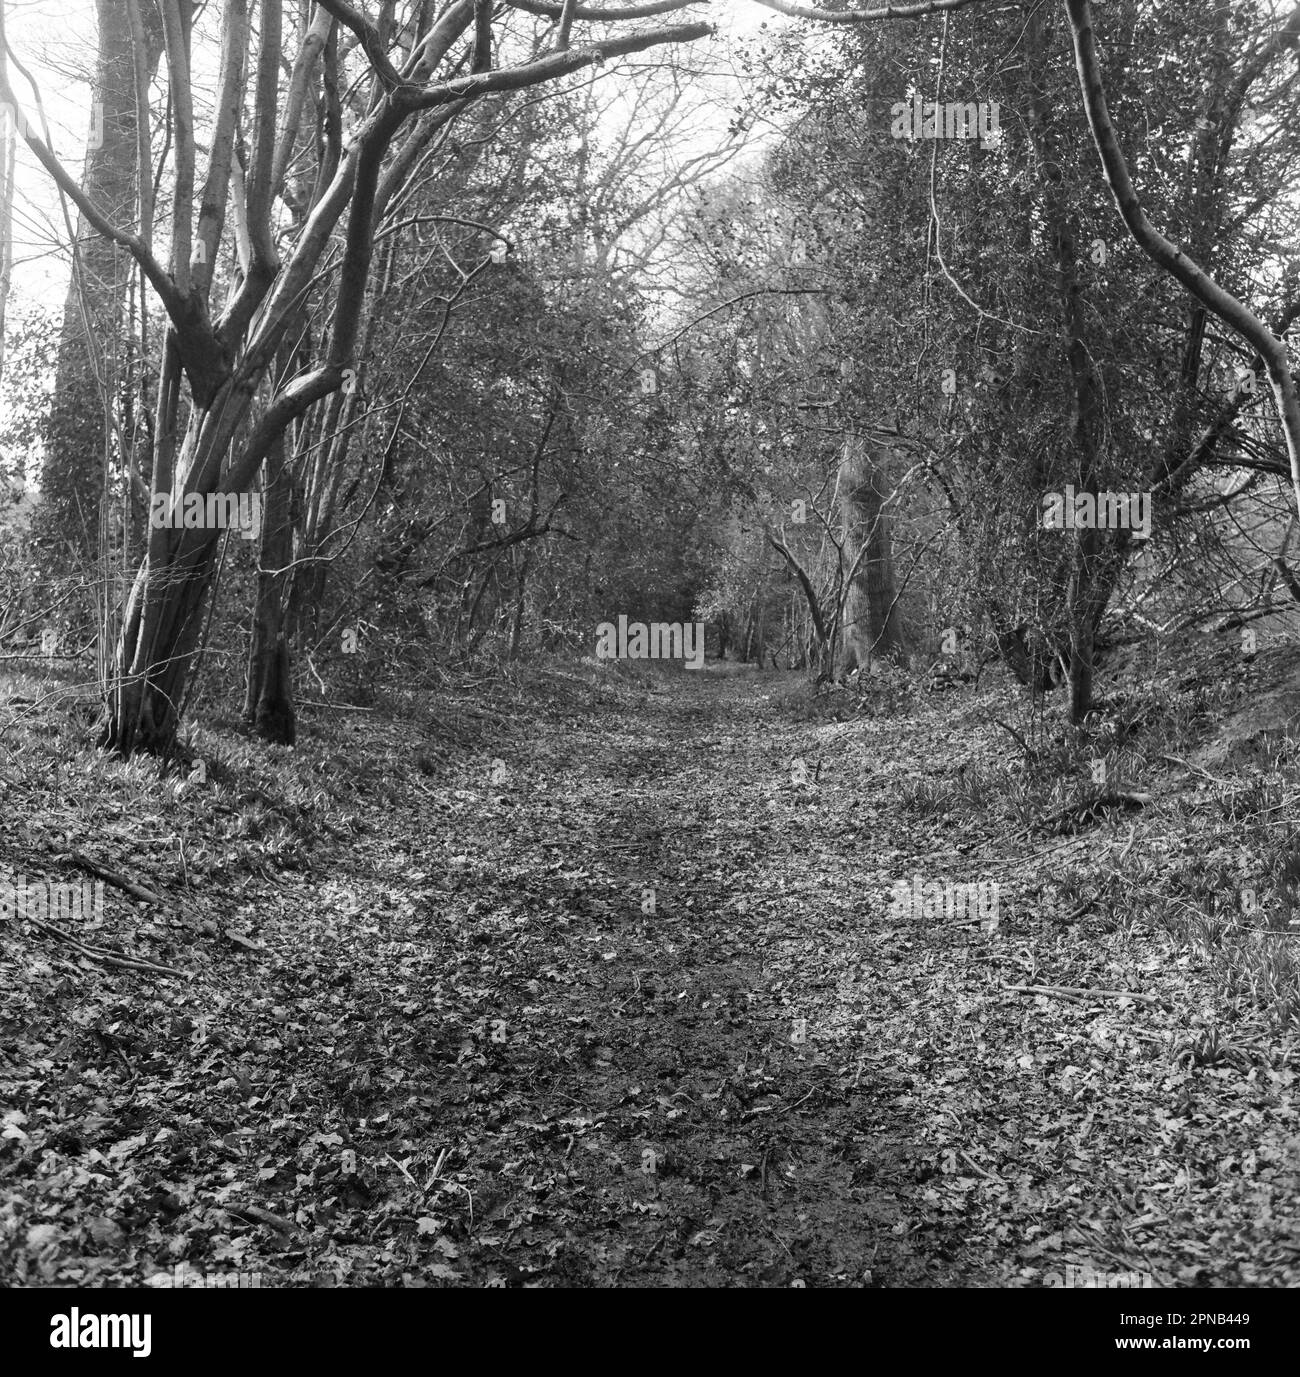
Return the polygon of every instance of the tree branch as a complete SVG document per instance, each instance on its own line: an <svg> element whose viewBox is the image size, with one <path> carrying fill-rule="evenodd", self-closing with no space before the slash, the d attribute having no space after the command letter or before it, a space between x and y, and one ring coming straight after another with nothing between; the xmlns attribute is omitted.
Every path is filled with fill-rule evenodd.
<svg viewBox="0 0 1300 1377"><path fill-rule="evenodd" d="M403 110L427 109L470 97L528 88L594 65L603 65L608 59L625 56L661 45L688 42L713 35L715 28L705 22L653 30L645 34L628 36L562 53L553 53L529 63L456 79L416 92L407 87L393 95Z"/></svg>
<svg viewBox="0 0 1300 1377"><path fill-rule="evenodd" d="M377 29L366 16L345 0L318 0L319 5L331 14L344 26L356 35L373 68L385 86L391 91L406 85L404 79L393 66L386 53Z"/></svg>
<svg viewBox="0 0 1300 1377"><path fill-rule="evenodd" d="M646 355L657 353L674 343L692 328L731 306L745 300L764 295L780 295L784 296L828 294L829 288L760 288L744 292L706 311L693 319L667 339L645 351Z"/></svg>
<svg viewBox="0 0 1300 1377"><path fill-rule="evenodd" d="M887 4L876 9L831 11L783 0L753 0L753 2L786 16L838 25L874 23L894 19L920 18L935 13L954 11L983 0L919 0L915 3L903 4Z"/></svg>
<svg viewBox="0 0 1300 1377"><path fill-rule="evenodd" d="M455 39L467 28L473 17L474 0L455 0L413 50L402 74L409 81L420 81L427 78L446 55Z"/></svg>
<svg viewBox="0 0 1300 1377"><path fill-rule="evenodd" d="M1284 584L1296 602L1300 604L1300 581L1287 565L1283 557L1279 555L1274 558L1273 565Z"/></svg>
<svg viewBox="0 0 1300 1377"><path fill-rule="evenodd" d="M474 16L475 38L470 72L476 74L490 71L492 67L492 30L491 23L493 0L474 0Z"/></svg>
<svg viewBox="0 0 1300 1377"><path fill-rule="evenodd" d="M248 0L228 0L224 8L215 120L196 230L196 241L200 251L197 261L191 264L190 292L206 300L212 279L225 220L230 188L231 170L237 121L242 101L246 59L249 42Z"/></svg>
<svg viewBox="0 0 1300 1377"><path fill-rule="evenodd" d="M1073 37L1077 71L1086 113L1107 181L1121 216L1132 238L1152 260L1180 282L1190 294L1256 349L1267 370L1287 444L1294 495L1300 510L1300 398L1290 368L1286 347L1252 311L1209 276L1189 256L1157 230L1146 217L1133 184L1110 117L1095 47L1090 0L1065 0Z"/></svg>
<svg viewBox="0 0 1300 1377"><path fill-rule="evenodd" d="M174 179L172 225L172 276L181 297L189 294L192 241L191 205L193 201L195 173L193 106L189 58L189 29L183 22L178 0L159 0L163 18L173 121L174 150L173 155Z"/></svg>
<svg viewBox="0 0 1300 1377"><path fill-rule="evenodd" d="M180 301L180 294L170 276L139 237L113 225L82 190L79 182L70 175L47 144L32 131L31 123L21 112L4 66L0 64L0 97L9 108L18 129L22 131L26 144L57 186L72 202L90 226L100 234L128 251L140 265L169 313L173 315ZM9 51L0 26L0 43Z"/></svg>
<svg viewBox="0 0 1300 1377"><path fill-rule="evenodd" d="M579 4L573 6L573 19L592 21L618 21L659 16L699 4L709 4L712 0L653 0L653 2L613 8L603 8ZM505 0L510 7L545 18L562 19L567 3L547 3L543 0Z"/></svg>
<svg viewBox="0 0 1300 1377"><path fill-rule="evenodd" d="M559 31L556 42L556 51L565 51L569 48L572 24L575 16L576 0L564 0L563 10L559 22Z"/></svg>
<svg viewBox="0 0 1300 1377"><path fill-rule="evenodd" d="M284 182L300 123L309 77L317 59L324 48L329 31L334 22L332 15L322 7L318 6L294 64L285 101L285 111L276 146L272 168L271 185L272 194L277 194Z"/></svg>
<svg viewBox="0 0 1300 1377"><path fill-rule="evenodd" d="M804 593L820 646L825 646L828 638L818 599L809 576L785 543L768 531L767 538L769 542L785 559L795 574Z"/></svg>

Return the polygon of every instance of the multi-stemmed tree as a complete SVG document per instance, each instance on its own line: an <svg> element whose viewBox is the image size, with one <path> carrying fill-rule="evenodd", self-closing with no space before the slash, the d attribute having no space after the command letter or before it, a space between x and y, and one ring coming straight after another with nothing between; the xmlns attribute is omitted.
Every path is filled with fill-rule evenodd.
<svg viewBox="0 0 1300 1377"><path fill-rule="evenodd" d="M711 26L700 22L641 27L638 22L686 9L687 0L609 8L512 2L498 15L489 0L456 0L442 8L420 0L397 23L394 5L385 5L377 24L347 0L322 0L299 26L296 54L289 60L283 0L225 0L219 8L219 66L206 141L197 130L193 0L160 0L168 94L168 162L172 206L168 262L156 255L146 235L126 229L73 178L30 123L25 142L91 228L135 258L168 319L158 380L149 490L183 511L186 497L247 493L288 428L319 404L348 393L356 378L356 354L378 225L437 137L479 101L543 85L632 54L706 37ZM196 657L221 531L210 526L154 525L121 622L103 740L116 751L167 750L174 743L180 703ZM286 206L285 191L309 105L316 109L320 168L304 205ZM304 346L303 305L323 276L332 286L327 322ZM347 47L364 55L366 70L358 98L346 102ZM227 244L237 257L223 302L213 302L217 265ZM137 75L145 70L148 56L138 30L139 0L127 0ZM522 33L509 21L521 9L552 22ZM574 26L602 25L600 41L573 42ZM142 142L138 185L151 184L154 171ZM0 97L22 108L6 77Z"/></svg>

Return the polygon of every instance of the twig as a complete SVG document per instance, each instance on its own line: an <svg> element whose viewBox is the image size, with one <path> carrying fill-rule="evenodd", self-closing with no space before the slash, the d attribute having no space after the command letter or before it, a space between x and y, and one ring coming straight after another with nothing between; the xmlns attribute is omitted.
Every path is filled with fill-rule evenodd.
<svg viewBox="0 0 1300 1377"><path fill-rule="evenodd" d="M1212 775L1203 769L1179 757L1162 753L1157 758L1180 766L1189 772L1197 774L1217 785L1229 788L1233 787L1232 781L1222 779Z"/></svg>
<svg viewBox="0 0 1300 1377"><path fill-rule="evenodd" d="M1095 998L1106 998L1129 999L1150 1004L1159 1004L1163 1002L1159 996L1132 991L1060 986L1024 986L1002 984L1003 991L1024 994L1029 993L1080 999Z"/></svg>
<svg viewBox="0 0 1300 1377"><path fill-rule="evenodd" d="M1056 991L1054 997L1078 1005L1082 1005L1086 1003L1080 996L1060 991ZM1043 989L1042 993L1046 994L1051 992ZM1019 988L1017 987L1003 987L1007 989Z"/></svg>
<svg viewBox="0 0 1300 1377"><path fill-rule="evenodd" d="M1031 760L1036 759L1039 753L1027 743L1024 737L1014 728L994 716L993 722L1011 734L1025 753Z"/></svg>
<svg viewBox="0 0 1300 1377"><path fill-rule="evenodd" d="M423 1190L425 1195L437 1181L443 1164L449 1152L449 1148L444 1148L440 1152L433 1169L432 1175Z"/></svg>
<svg viewBox="0 0 1300 1377"><path fill-rule="evenodd" d="M979 1166L965 1151L960 1151L959 1156L976 1172L987 1179L1000 1183L1003 1179Z"/></svg>
<svg viewBox="0 0 1300 1377"><path fill-rule="evenodd" d="M67 942L84 955L107 965L184 978L186 973L178 969L140 959L119 957L101 948L89 946L57 926L27 914L27 921Z"/></svg>
<svg viewBox="0 0 1300 1377"><path fill-rule="evenodd" d="M228 1212L240 1215L271 1228L278 1232L290 1237L297 1235L301 1232L296 1224L256 1205L239 1205L228 1203L224 1207Z"/></svg>
<svg viewBox="0 0 1300 1377"><path fill-rule="evenodd" d="M116 887L121 889L146 902L163 905L166 901L154 892L79 852L71 852L70 859L77 865Z"/></svg>
<svg viewBox="0 0 1300 1377"><path fill-rule="evenodd" d="M466 1192L467 1197L469 1214L468 1227L472 1232L474 1219L473 1210L473 1198L472 1191L462 1183L448 1179L441 1184ZM443 1164L449 1153L450 1148L443 1148L440 1152L429 1180L424 1189L426 1194L438 1180Z"/></svg>
<svg viewBox="0 0 1300 1377"><path fill-rule="evenodd" d="M1125 861L1132 850L1136 840L1137 825L1133 824L1130 830L1129 840L1117 858L1117 864L1121 864Z"/></svg>
<svg viewBox="0 0 1300 1377"><path fill-rule="evenodd" d="M1152 795L1144 792L1112 790L1091 799L1085 799L1043 819L1037 825L1045 828L1070 822L1079 827L1088 820L1096 820L1102 810L1117 807L1144 807L1152 802Z"/></svg>
<svg viewBox="0 0 1300 1377"><path fill-rule="evenodd" d="M421 1189L418 1183L406 1167L391 1156L391 1154L385 1153L386 1159L396 1166L417 1191ZM426 1193L421 1191L422 1196Z"/></svg>

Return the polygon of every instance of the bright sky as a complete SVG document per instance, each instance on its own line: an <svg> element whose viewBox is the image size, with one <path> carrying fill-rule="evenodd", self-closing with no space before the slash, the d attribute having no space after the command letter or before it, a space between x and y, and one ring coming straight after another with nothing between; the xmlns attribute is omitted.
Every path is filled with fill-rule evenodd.
<svg viewBox="0 0 1300 1377"><path fill-rule="evenodd" d="M86 0L4 0L6 34L12 52L37 83L53 143L64 163L79 175L90 126L90 80L93 70L96 30L94 6ZM53 243L67 243L57 196L45 172L41 170L20 139L18 143L13 233L13 301L48 296L52 288L61 296L68 270L67 258ZM22 108L35 127L40 128L31 86L12 61L8 75Z"/></svg>

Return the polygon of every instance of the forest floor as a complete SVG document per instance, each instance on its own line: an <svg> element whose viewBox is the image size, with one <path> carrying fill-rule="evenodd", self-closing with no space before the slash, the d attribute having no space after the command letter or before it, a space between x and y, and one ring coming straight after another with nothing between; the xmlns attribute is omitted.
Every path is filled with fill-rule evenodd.
<svg viewBox="0 0 1300 1377"><path fill-rule="evenodd" d="M156 764L109 762L79 747L50 769L57 731L30 708L0 755L0 885L84 880L84 858L151 891L153 903L110 883L72 941L18 916L0 924L0 1274L7 1285L167 1285L177 1278L270 1286L1053 1286L1118 1272L1160 1286L1300 1286L1300 1114L1297 1110L1295 888L1300 782L1293 741L1254 743L1265 756L1211 775L1189 760L1198 720L1249 697L1260 666L1194 674L1215 693L1170 682L1157 723L1147 695L1119 696L1085 744L999 683L930 694L890 682L814 696L799 677L710 664L702 673L548 669L508 698L470 685L453 704L413 693L372 712L308 711L297 750L265 749L216 726L198 734L208 778L159 781ZM974 913L895 901L914 878L997 899ZM107 963L103 953L174 968L171 975Z"/></svg>

